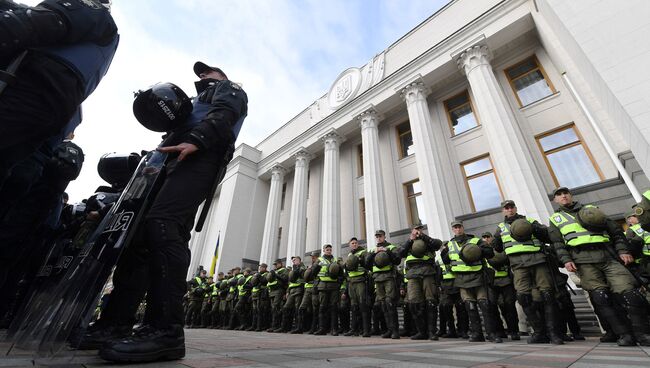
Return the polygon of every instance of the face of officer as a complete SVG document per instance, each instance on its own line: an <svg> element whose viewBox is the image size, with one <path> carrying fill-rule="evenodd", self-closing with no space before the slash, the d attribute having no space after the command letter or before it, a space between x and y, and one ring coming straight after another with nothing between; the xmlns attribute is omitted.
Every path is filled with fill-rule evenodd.
<svg viewBox="0 0 650 368"><path fill-rule="evenodd" d="M221 271L218 275L218 280L222 280L224 279L224 275Z"/></svg>
<svg viewBox="0 0 650 368"><path fill-rule="evenodd" d="M279 269L283 268L283 266L282 262L278 262L274 264L275 270L279 270Z"/></svg>
<svg viewBox="0 0 650 368"><path fill-rule="evenodd" d="M209 69L199 74L200 79L208 79L223 80L227 79L222 74L218 72L211 69Z"/></svg>
<svg viewBox="0 0 650 368"><path fill-rule="evenodd" d="M265 266L260 265L258 268L258 272L265 272L267 271L267 267Z"/></svg>
<svg viewBox="0 0 650 368"><path fill-rule="evenodd" d="M487 244L491 244L494 238L492 236L484 235L486 236L482 236L482 238Z"/></svg>
<svg viewBox="0 0 650 368"><path fill-rule="evenodd" d="M455 236L459 236L464 234L464 226L462 225L456 225L452 226L452 231Z"/></svg>
<svg viewBox="0 0 650 368"><path fill-rule="evenodd" d="M629 226L632 226L638 224L639 222L638 218L635 216L628 216L626 220Z"/></svg>
<svg viewBox="0 0 650 368"><path fill-rule="evenodd" d="M301 259L297 257L293 257L295 258L292 258L292 264L295 266L299 266L301 263Z"/></svg>
<svg viewBox="0 0 650 368"><path fill-rule="evenodd" d="M381 234L376 234L375 237L376 244L380 244L385 242L386 238L385 239L385 235Z"/></svg>
<svg viewBox="0 0 650 368"><path fill-rule="evenodd" d="M502 213L503 213L505 217L509 218L515 216L517 213L517 207L513 205L509 204L508 204L502 208Z"/></svg>
<svg viewBox="0 0 650 368"><path fill-rule="evenodd" d="M323 249L323 254L327 256L331 256L332 254L332 249L331 247L327 247Z"/></svg>
<svg viewBox="0 0 650 368"><path fill-rule="evenodd" d="M315 264L318 260L318 256L311 256L311 260L312 264Z"/></svg>
<svg viewBox="0 0 650 368"><path fill-rule="evenodd" d="M235 276L240 273L241 270L237 268L233 270L233 276Z"/></svg>
<svg viewBox="0 0 650 368"><path fill-rule="evenodd" d="M571 193L565 190L564 190L557 192L554 197L554 202L557 204L561 206L565 206L569 205L573 202Z"/></svg>
<svg viewBox="0 0 650 368"><path fill-rule="evenodd" d="M206 278L207 276L207 271L203 270L201 272L200 270L200 274L199 277L202 278Z"/></svg>
<svg viewBox="0 0 650 368"><path fill-rule="evenodd" d="M350 249L353 251L357 249L359 245L357 240L356 239L352 239L349 243Z"/></svg>

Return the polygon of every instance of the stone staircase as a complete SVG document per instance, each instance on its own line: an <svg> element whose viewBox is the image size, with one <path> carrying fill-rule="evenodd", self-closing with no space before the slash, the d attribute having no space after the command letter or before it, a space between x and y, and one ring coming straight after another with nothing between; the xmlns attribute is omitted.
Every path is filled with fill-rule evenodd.
<svg viewBox="0 0 650 368"><path fill-rule="evenodd" d="M575 291L576 295L571 294L572 300L575 306L575 310L576 316L581 328L583 335L588 336L601 336L601 330L596 316L591 306L588 301L587 294L581 289L577 289Z"/></svg>

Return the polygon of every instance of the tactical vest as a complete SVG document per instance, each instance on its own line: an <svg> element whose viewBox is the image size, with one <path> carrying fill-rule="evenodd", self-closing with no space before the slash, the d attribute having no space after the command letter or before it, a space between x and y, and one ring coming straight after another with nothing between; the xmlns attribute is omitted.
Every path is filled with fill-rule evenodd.
<svg viewBox="0 0 650 368"><path fill-rule="evenodd" d="M529 240L521 242L514 239L511 235L511 231L510 229L511 225L505 222L501 222L498 226L500 230L502 243L503 243L504 251L506 255L524 253L532 253L541 251L542 247L542 243L534 236ZM529 223L533 224L536 220L528 217L526 219Z"/></svg>
<svg viewBox="0 0 650 368"><path fill-rule="evenodd" d="M380 268L375 265L373 265L372 273L378 272L387 272L393 269L393 265L391 264L388 265ZM384 247L389 251L393 251L396 247L396 246L392 244L388 244L388 246Z"/></svg>
<svg viewBox="0 0 650 368"><path fill-rule="evenodd" d="M243 284L239 285L237 285L238 290L238 294L241 296L246 295L247 291L245 288L245 287L253 277L252 275L248 275L250 276L246 276L246 278Z"/></svg>
<svg viewBox="0 0 650 368"><path fill-rule="evenodd" d="M637 224L630 226L630 229L634 231L636 235L637 235L642 238L644 243L643 250L643 255L646 256L650 256L650 232L646 231L642 228L640 224Z"/></svg>
<svg viewBox="0 0 650 368"><path fill-rule="evenodd" d="M563 211L553 213L550 218L550 222L556 226L560 231L567 245L574 247L591 244L598 243L602 244L610 241L609 236L603 233L594 232L586 229L577 221L575 217L568 213ZM587 205L583 207L595 207L591 205Z"/></svg>
<svg viewBox="0 0 650 368"><path fill-rule="evenodd" d="M366 269L362 266L360 261L359 264L356 270L352 271L348 271L348 275L350 278L354 278L362 276L366 274ZM352 252L347 256L353 255L357 256L360 260L365 254L366 250L362 248L358 248L356 252Z"/></svg>
<svg viewBox="0 0 650 368"><path fill-rule="evenodd" d="M503 266L496 268L493 266L488 262L487 263L487 267L494 270L495 272L494 278L501 278L508 277L508 268L507 266Z"/></svg>
<svg viewBox="0 0 650 368"><path fill-rule="evenodd" d="M240 285L235 285L237 286L230 286L229 292L235 294L233 293L237 290L236 287ZM238 280L237 281L242 277L244 277L243 274L236 274L238 275L234 276L233 277Z"/></svg>
<svg viewBox="0 0 650 368"><path fill-rule="evenodd" d="M212 287L212 290L211 295L213 296L217 296L218 294L218 290L219 290L216 286L217 284L215 283L217 282L213 283L211 287Z"/></svg>
<svg viewBox="0 0 650 368"><path fill-rule="evenodd" d="M193 101L193 108L192 112L185 123L184 122L182 130L186 127L190 127L192 128L198 125L214 107L210 102L205 102L199 101L198 95ZM232 128L232 132L236 142L236 140L239 133L243 124L243 122L246 117L245 114L240 117ZM218 81L215 83L234 83L229 81ZM218 88L214 86L211 86L207 88ZM204 90L202 93L206 93Z"/></svg>
<svg viewBox="0 0 650 368"><path fill-rule="evenodd" d="M101 46L92 42L86 42L62 46L39 47L35 49L58 60L74 71L83 85L84 95L84 99L91 95L98 85L110 67L113 57L117 49L119 41L119 35L116 34L109 44Z"/></svg>
<svg viewBox="0 0 650 368"><path fill-rule="evenodd" d="M427 252L423 257L416 257L412 255L410 251L405 261L407 265L410 262L423 262L431 260L435 257L431 252Z"/></svg>
<svg viewBox="0 0 650 368"><path fill-rule="evenodd" d="M443 280L450 280L455 279L455 275L454 274L451 270L449 265L444 264L444 263L440 255L438 253L435 258L436 263L438 264L442 272L442 276Z"/></svg>
<svg viewBox="0 0 650 368"><path fill-rule="evenodd" d="M481 270L483 266L483 264L481 260L474 262L468 264L463 261L460 256L460 252L461 244L460 246L456 240L450 240L448 244L449 251L448 254L451 261L451 270L454 272L477 272ZM464 244L472 244L477 245L481 239L474 237L470 239Z"/></svg>
<svg viewBox="0 0 650 368"><path fill-rule="evenodd" d="M288 287L289 289L301 286L305 284L305 280L301 277L300 277L295 281L297 282L289 282L289 286ZM300 271L300 268L299 269ZM303 270L304 272L304 269Z"/></svg>
<svg viewBox="0 0 650 368"><path fill-rule="evenodd" d="M337 261L336 260L332 255L332 260L328 260L322 256L320 257L319 258L319 262L320 268L317 276L320 281L327 282L337 282L337 279L334 279L330 277L328 271L329 265Z"/></svg>
<svg viewBox="0 0 650 368"><path fill-rule="evenodd" d="M272 290L276 290L279 285L279 281L277 277L277 275L281 275L289 271L284 267L279 270L276 271L276 277L274 281L270 282L267 283L267 286Z"/></svg>
<svg viewBox="0 0 650 368"><path fill-rule="evenodd" d="M267 286L268 285L263 285L260 283L258 283L258 285L253 287L252 292L253 293L257 293L261 290L265 289ZM268 272L266 271L264 272L259 274L259 277L260 279L264 277Z"/></svg>
<svg viewBox="0 0 650 368"><path fill-rule="evenodd" d="M306 288L304 289L312 288L314 287L314 283L313 281L311 282L305 283L304 287Z"/></svg>

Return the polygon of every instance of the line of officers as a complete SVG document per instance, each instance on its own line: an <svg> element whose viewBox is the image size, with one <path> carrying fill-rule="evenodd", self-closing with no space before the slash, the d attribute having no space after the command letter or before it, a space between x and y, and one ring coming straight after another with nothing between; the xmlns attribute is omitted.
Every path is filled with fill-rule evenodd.
<svg viewBox="0 0 650 368"><path fill-rule="evenodd" d="M650 231L650 203L650 190L644 193L644 199L626 217L629 227L627 232L595 206L575 202L569 188L559 186L553 194L558 210L550 216L548 226L518 213L515 201L507 200L501 204L504 219L493 233L485 233L480 237L466 233L462 221L451 222L453 238L446 242L426 235L422 226L415 226L401 247L388 242L384 230L375 231L375 250L367 250L353 237L349 243L350 251L345 262L332 256L332 246L326 243L320 252L311 252L311 266L306 267L299 256L291 257L291 266L285 267L282 259L275 260L272 271L263 263L256 272L236 267L225 274L219 273L214 281L203 272L189 282L186 298L186 327L202 327L256 331L323 334L369 337L373 335L396 339L406 335L415 340L462 337L472 342L489 341L500 343L505 338L517 340L528 331L519 331L518 301L522 317L532 329L528 343L562 344L566 341L583 340L569 291L568 278L559 268L576 273L591 302L605 332L601 342L616 342L620 346L650 345L649 305L645 291L650 277ZM399 328L398 307L403 309L403 329Z"/></svg>

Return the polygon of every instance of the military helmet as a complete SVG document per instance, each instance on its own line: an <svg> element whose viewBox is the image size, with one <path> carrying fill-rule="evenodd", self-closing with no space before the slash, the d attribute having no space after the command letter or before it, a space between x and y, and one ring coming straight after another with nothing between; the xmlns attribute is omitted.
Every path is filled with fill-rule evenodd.
<svg viewBox="0 0 650 368"><path fill-rule="evenodd" d="M494 251L494 257L493 257L487 261L491 266L496 267L501 267L507 264L508 260L508 258L505 252L498 252Z"/></svg>
<svg viewBox="0 0 650 368"><path fill-rule="evenodd" d="M606 228L607 218L603 211L596 207L592 206L584 206L578 211L577 218L578 222L584 227L589 230L596 231L601 231Z"/></svg>
<svg viewBox="0 0 650 368"><path fill-rule="evenodd" d="M345 265L346 269L349 271L354 271L358 268L359 264L359 259L356 255L352 254L350 254L347 259Z"/></svg>
<svg viewBox="0 0 650 368"><path fill-rule="evenodd" d="M470 263L479 261L480 260L482 256L482 252L481 248L477 245L473 244L466 244L461 247L460 251L465 261Z"/></svg>
<svg viewBox="0 0 650 368"><path fill-rule="evenodd" d="M112 186L121 188L126 186L137 167L142 157L136 153L126 154L108 153L101 156L97 166L97 170L100 177Z"/></svg>
<svg viewBox="0 0 650 368"><path fill-rule="evenodd" d="M341 266L336 262L332 262L328 267L328 274L332 277L336 277L340 276L341 270Z"/></svg>
<svg viewBox="0 0 650 368"><path fill-rule="evenodd" d="M179 87L172 83L158 83L145 90L137 92L133 104L133 113L137 120L147 129L157 132L168 132L173 130L184 123L192 112L193 108L192 102L184 91Z"/></svg>
<svg viewBox="0 0 650 368"><path fill-rule="evenodd" d="M265 275L265 276L267 283L275 282L276 278L275 272L267 272Z"/></svg>
<svg viewBox="0 0 650 368"><path fill-rule="evenodd" d="M390 265L390 258L387 252L383 251L379 252L375 255L374 260L375 266L379 267L380 268Z"/></svg>
<svg viewBox="0 0 650 368"><path fill-rule="evenodd" d="M426 254L427 248L425 242L421 239L415 239L411 247L411 251L410 251L413 256L417 258L421 258Z"/></svg>
<svg viewBox="0 0 650 368"><path fill-rule="evenodd" d="M305 271L303 275L303 279L304 278L306 282L310 282L314 280L313 269L310 265Z"/></svg>
<svg viewBox="0 0 650 368"><path fill-rule="evenodd" d="M258 286L260 283L260 278L261 276L259 272L258 272L254 274L250 281L251 285L254 286Z"/></svg>
<svg viewBox="0 0 650 368"><path fill-rule="evenodd" d="M533 228L531 223L525 219L519 218L512 222L510 229L511 234L512 238L520 242L526 241L531 239L532 235Z"/></svg>

